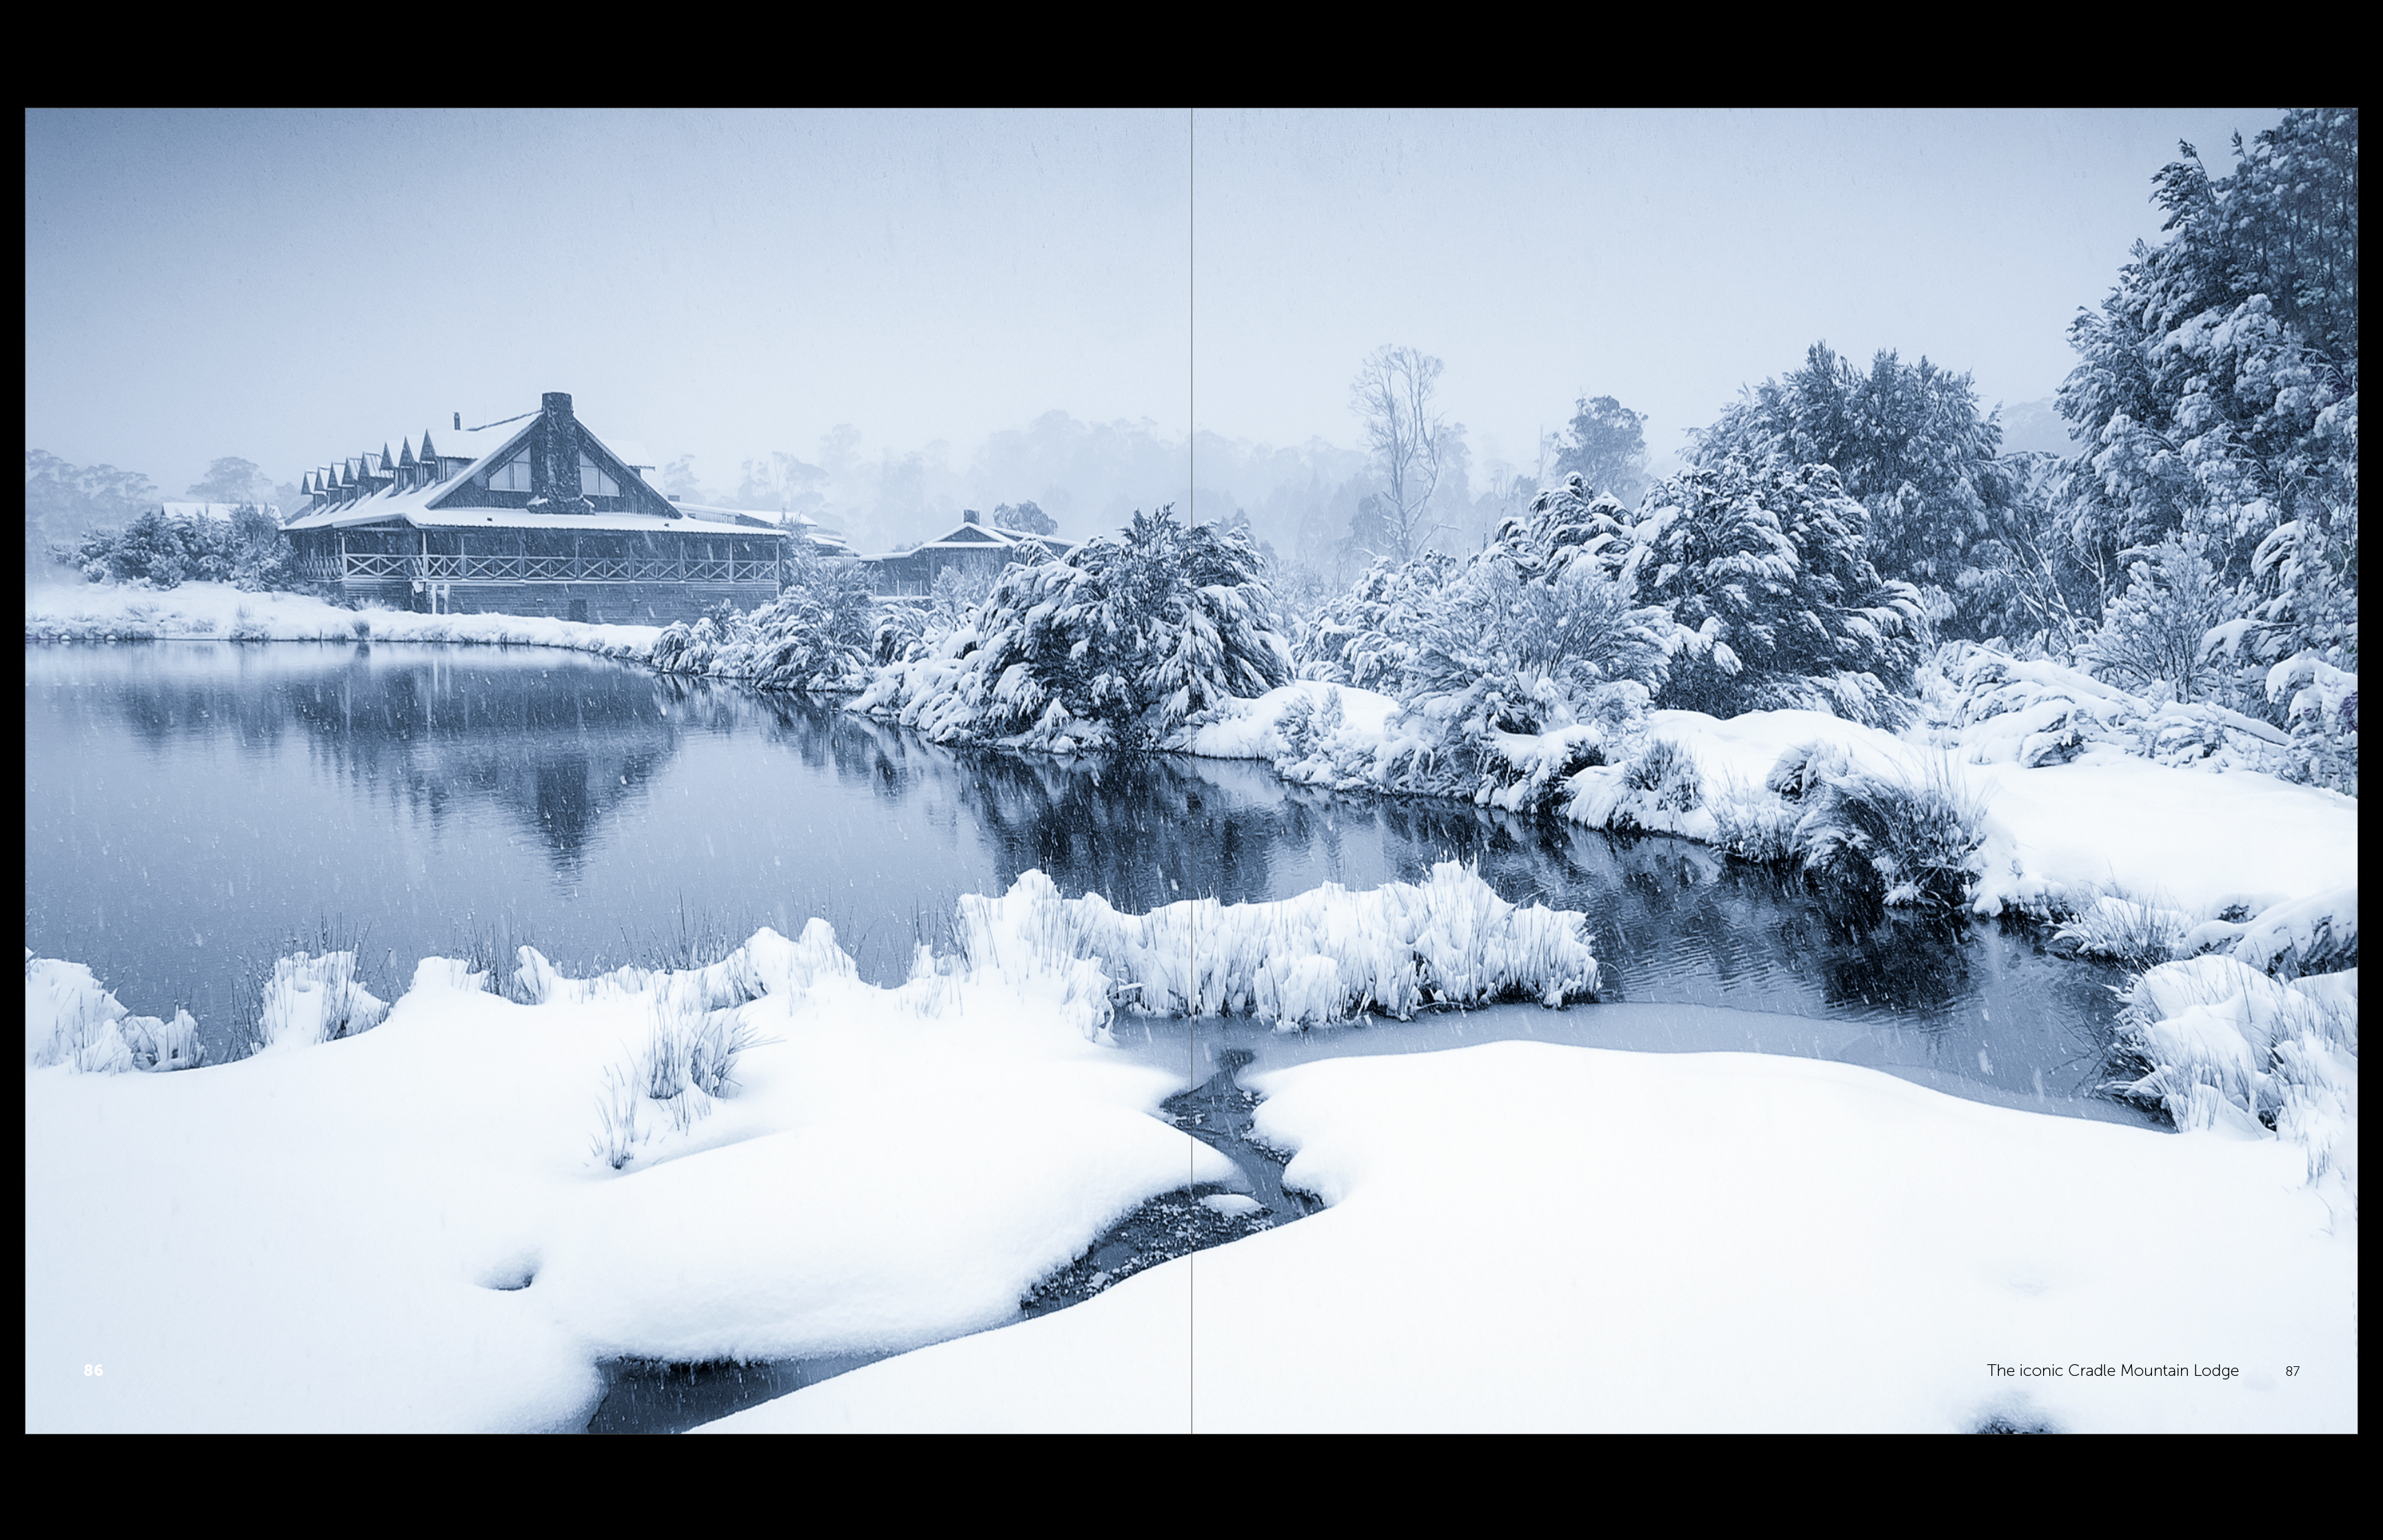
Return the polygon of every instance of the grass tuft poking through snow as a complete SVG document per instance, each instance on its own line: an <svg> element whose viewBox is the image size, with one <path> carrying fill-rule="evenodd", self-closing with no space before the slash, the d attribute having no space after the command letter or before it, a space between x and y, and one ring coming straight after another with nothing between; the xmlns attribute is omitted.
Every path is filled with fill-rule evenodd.
<svg viewBox="0 0 2383 1540"><path fill-rule="evenodd" d="M131 1015L84 965L35 957L29 947L26 954L27 1024L27 1063L31 1068L62 1065L82 1073L103 1074L168 1071L194 1067L204 1060L196 1023L187 1011L178 1008L172 1020Z"/></svg>
<svg viewBox="0 0 2383 1540"><path fill-rule="evenodd" d="M2130 897L2121 893L2106 893L2093 898L2054 931L2053 942L2070 946L2082 955L2109 958L2142 969L2177 957L2195 927L2191 916L2171 906Z"/></svg>

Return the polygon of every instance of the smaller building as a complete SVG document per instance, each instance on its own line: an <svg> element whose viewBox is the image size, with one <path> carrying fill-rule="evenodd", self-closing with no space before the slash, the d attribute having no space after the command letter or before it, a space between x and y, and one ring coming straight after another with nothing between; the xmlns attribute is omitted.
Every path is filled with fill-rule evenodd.
<svg viewBox="0 0 2383 1540"><path fill-rule="evenodd" d="M909 550L862 557L870 575L871 592L879 597L921 597L931 594L938 577L947 571L960 577L993 579L1012 562L1036 564L1068 555L1074 544L1055 538L991 525L975 510L965 511L962 523L942 536Z"/></svg>

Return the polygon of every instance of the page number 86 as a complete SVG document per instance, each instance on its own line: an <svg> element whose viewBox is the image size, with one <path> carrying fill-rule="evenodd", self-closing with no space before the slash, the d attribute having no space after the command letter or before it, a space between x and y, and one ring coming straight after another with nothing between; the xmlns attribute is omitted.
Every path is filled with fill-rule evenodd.
<svg viewBox="0 0 2383 1540"><path fill-rule="evenodd" d="M86 1377L100 1377L104 1375L104 1364L88 1363L83 1366L83 1373Z"/></svg>

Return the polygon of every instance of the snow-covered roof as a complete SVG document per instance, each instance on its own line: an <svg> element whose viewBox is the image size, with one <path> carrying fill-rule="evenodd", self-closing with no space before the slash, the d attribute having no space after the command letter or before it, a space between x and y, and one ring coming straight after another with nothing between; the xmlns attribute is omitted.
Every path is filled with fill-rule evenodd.
<svg viewBox="0 0 2383 1540"><path fill-rule="evenodd" d="M385 491L301 518L284 527L290 530L349 528L396 521L419 528L531 528L549 530L587 530L696 533L730 533L784 537L787 533L770 525L734 524L718 519L672 518L643 512L548 513L533 509L463 507L437 509L428 505L462 478L458 477L429 487L401 492Z"/></svg>
<svg viewBox="0 0 2383 1540"><path fill-rule="evenodd" d="M698 504L671 499L674 507L688 517L717 523L747 524L774 528L779 527L781 519L789 516L759 511L734 509L713 505Z"/></svg>
<svg viewBox="0 0 2383 1540"><path fill-rule="evenodd" d="M1056 556L1065 555L1076 544L1052 536L1042 536L984 524L965 522L940 536L906 551L894 551L873 554L862 559L874 561L891 560L929 550L982 550L1012 548L1032 541Z"/></svg>
<svg viewBox="0 0 2383 1540"><path fill-rule="evenodd" d="M786 532L769 526L729 525L722 522L668 518L644 513L549 514L527 509L452 508L423 511L403 515L411 524L431 528L497 527L628 531L659 531L681 534L728 534L785 537Z"/></svg>

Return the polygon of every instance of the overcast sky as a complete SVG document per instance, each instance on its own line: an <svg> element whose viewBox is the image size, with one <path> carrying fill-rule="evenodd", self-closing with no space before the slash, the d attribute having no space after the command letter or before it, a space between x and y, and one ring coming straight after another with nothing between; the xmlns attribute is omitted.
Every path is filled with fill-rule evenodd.
<svg viewBox="0 0 2383 1540"><path fill-rule="evenodd" d="M2066 323L2105 293L2133 241L2158 235L2149 179L2189 139L2216 170L2280 109L2052 114L27 114L27 447L143 472L175 493L222 454L253 459L276 478L426 427L508 417L564 388L595 430L729 480L738 460L779 449L811 457L832 425L857 425L865 452L945 440L961 459L986 435L1053 410L1281 444L1358 441L1348 386L1364 352L1398 341L1443 358L1445 405L1471 427L1475 454L1525 463L1580 393L1611 394L1651 415L1650 445L1666 450L1748 382L1795 366L1816 339L1860 360L1883 346L1972 372L1989 403L2047 397L2070 365Z"/></svg>

